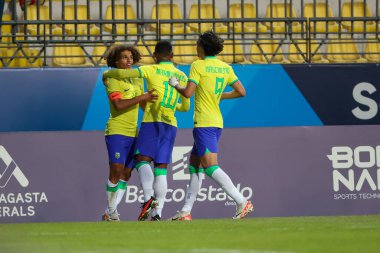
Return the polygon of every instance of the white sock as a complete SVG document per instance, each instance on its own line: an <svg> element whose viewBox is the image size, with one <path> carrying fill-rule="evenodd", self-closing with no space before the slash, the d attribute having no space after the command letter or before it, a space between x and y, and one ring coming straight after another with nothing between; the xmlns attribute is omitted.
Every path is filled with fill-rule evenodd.
<svg viewBox="0 0 380 253"><path fill-rule="evenodd" d="M141 185L144 195L144 202L148 201L154 194L153 185L154 180L154 176L150 165L148 162L141 162L136 165L136 167L138 172Z"/></svg>
<svg viewBox="0 0 380 253"><path fill-rule="evenodd" d="M117 208L117 207L123 198L124 194L125 194L127 185L127 181L121 180L120 178L118 185L118 190L116 196L116 210Z"/></svg>
<svg viewBox="0 0 380 253"><path fill-rule="evenodd" d="M108 205L107 209L109 213L112 213L116 211L117 203L116 201L118 188L118 184L113 184L109 179L107 182L107 186L106 188Z"/></svg>
<svg viewBox="0 0 380 253"><path fill-rule="evenodd" d="M159 168L155 168L154 172L155 178L153 186L155 194L155 196L158 202L158 207L155 208L152 212L152 216L154 216L158 214L161 218L162 214L162 210L164 206L167 190L167 170L165 169Z"/></svg>
<svg viewBox="0 0 380 253"><path fill-rule="evenodd" d="M209 167L205 170L207 175L208 175L215 180L226 193L239 205L243 204L246 201L244 197L238 190L232 182L232 181L228 175L218 166L213 166Z"/></svg>
<svg viewBox="0 0 380 253"><path fill-rule="evenodd" d="M202 184L203 178L204 180L204 173L200 172L196 174L196 170L193 166L189 166L190 176L190 180L189 185L186 192L186 196L185 203L181 211L185 213L190 213L192 209L192 208Z"/></svg>

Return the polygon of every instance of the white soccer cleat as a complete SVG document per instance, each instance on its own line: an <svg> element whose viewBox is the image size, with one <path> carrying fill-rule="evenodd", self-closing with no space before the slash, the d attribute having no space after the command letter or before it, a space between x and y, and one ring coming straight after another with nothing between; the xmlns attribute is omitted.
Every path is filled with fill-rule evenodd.
<svg viewBox="0 0 380 253"><path fill-rule="evenodd" d="M177 211L177 214L168 219L170 221L188 221L192 220L192 218L191 214L187 212Z"/></svg>
<svg viewBox="0 0 380 253"><path fill-rule="evenodd" d="M120 220L119 215L120 214L116 211L110 214L107 210L102 216L102 221L115 222L119 222Z"/></svg>
<svg viewBox="0 0 380 253"><path fill-rule="evenodd" d="M242 219L247 215L254 210L254 209L253 205L250 200L246 200L242 205L237 205L236 208L236 213L234 217L231 219Z"/></svg>

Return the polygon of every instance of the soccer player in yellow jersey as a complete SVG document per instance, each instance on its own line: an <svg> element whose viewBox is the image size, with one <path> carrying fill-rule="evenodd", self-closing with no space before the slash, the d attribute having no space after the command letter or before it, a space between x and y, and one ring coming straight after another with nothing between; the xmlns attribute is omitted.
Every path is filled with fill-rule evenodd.
<svg viewBox="0 0 380 253"><path fill-rule="evenodd" d="M240 219L244 217L253 210L253 206L250 200L245 199L232 182L230 178L220 167L217 160L218 146L219 139L221 135L223 126L223 120L219 105L220 99L231 99L245 96L246 92L243 86L236 76L231 66L217 59L215 56L223 50L223 39L218 36L214 33L209 31L202 34L197 41L197 54L200 59L192 63L190 70L189 80L186 87L178 86L178 80L174 77L170 78L169 84L185 97L190 98L195 93L194 128L193 132L194 140L194 144L191 156L189 169L191 176L189 186L187 191L185 204L181 211L176 215L172 217L172 220L192 220L190 213L203 179L202 171L199 168L201 164L204 169L204 172L218 183L222 188L236 203L236 213L233 219ZM230 92L223 92L227 84L234 89Z"/></svg>
<svg viewBox="0 0 380 253"><path fill-rule="evenodd" d="M109 159L109 176L106 189L107 193L108 205L106 211L102 216L102 220L109 221L119 221L119 216L117 211L117 207L123 196L133 167L136 138L138 126L138 109L139 103L143 108L145 103L150 101L154 102L158 97L151 91L144 94L143 80L140 78L127 78L120 80L112 78L106 78L104 82L109 100L110 112L110 116L106 126L105 137ZM139 53L134 47L123 45L119 45L110 49L106 58L109 67L124 69L131 69L133 64L138 62L141 58Z"/></svg>
<svg viewBox="0 0 380 253"><path fill-rule="evenodd" d="M178 102L180 95L174 88L169 85L168 80L171 76L177 77L178 85L186 86L187 78L185 74L174 66L172 62L173 55L172 46L169 41L159 41L155 47L154 56L157 64L146 66L142 66L133 70L112 70L105 72L104 77L111 77L119 79L130 77L138 77L147 79L147 86L149 90L154 89L158 96L158 100L154 103L148 103L145 109L140 131L137 139L136 150L136 166L144 193L144 203L140 214L137 220L146 220L154 207L152 215L152 220L160 220L167 190L167 166L171 161L171 157L177 130L177 123L175 115L175 110L186 111L190 108L190 100L182 96L180 105ZM153 174L150 164L153 160L154 164L154 172Z"/></svg>

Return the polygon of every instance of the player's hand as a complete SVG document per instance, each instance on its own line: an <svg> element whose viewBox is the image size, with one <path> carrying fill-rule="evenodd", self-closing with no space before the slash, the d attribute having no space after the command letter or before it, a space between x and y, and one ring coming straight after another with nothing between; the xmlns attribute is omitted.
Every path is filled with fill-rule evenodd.
<svg viewBox="0 0 380 253"><path fill-rule="evenodd" d="M179 85L179 80L176 78L172 76L172 77L169 78L169 85L173 87L175 87Z"/></svg>
<svg viewBox="0 0 380 253"><path fill-rule="evenodd" d="M157 90L153 89L149 91L143 95L144 99L144 101L154 102L158 99L158 95L159 94L153 93Z"/></svg>

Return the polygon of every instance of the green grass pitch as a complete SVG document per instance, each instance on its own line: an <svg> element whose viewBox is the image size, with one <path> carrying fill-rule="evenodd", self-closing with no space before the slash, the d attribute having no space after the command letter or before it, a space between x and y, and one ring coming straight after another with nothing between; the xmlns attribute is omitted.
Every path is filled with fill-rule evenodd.
<svg viewBox="0 0 380 253"><path fill-rule="evenodd" d="M98 222L50 223L0 224L0 253L7 253L93 253L106 253L137 252L146 253L165 252L238 253L242 252L259 253L292 252L322 253L327 252L358 252L363 253L380 251L380 215L372 215L370 216L346 216L312 217L260 218L250 218L236 221L229 219L203 219L186 222L122 222L116 223Z"/></svg>

